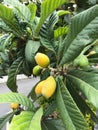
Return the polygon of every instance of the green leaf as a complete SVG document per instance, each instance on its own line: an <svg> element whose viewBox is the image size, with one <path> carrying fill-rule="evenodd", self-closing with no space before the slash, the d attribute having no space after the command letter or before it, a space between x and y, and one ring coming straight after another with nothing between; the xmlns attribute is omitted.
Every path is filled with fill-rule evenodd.
<svg viewBox="0 0 98 130"><path fill-rule="evenodd" d="M35 129L41 130L41 120L43 113L43 108L41 108L43 107L39 108L36 112L33 117L31 127L30 125L31 130L37 130Z"/></svg>
<svg viewBox="0 0 98 130"><path fill-rule="evenodd" d="M9 21L13 20L11 21L16 20L14 18L14 14L11 8L4 6L1 4L0 5L0 18L2 18L6 23L5 19L6 20L12 19Z"/></svg>
<svg viewBox="0 0 98 130"><path fill-rule="evenodd" d="M85 69L85 72L89 72L93 73L98 74L98 70L97 65L96 67L92 67Z"/></svg>
<svg viewBox="0 0 98 130"><path fill-rule="evenodd" d="M34 61L34 58L35 54L39 48L40 46L40 42L38 41L28 40L26 44L25 51L25 56L27 61L31 63L35 62Z"/></svg>
<svg viewBox="0 0 98 130"><path fill-rule="evenodd" d="M63 39L64 38L60 37L58 39L58 44L57 57L57 62L58 64L61 58L60 55L61 57L61 45L63 41Z"/></svg>
<svg viewBox="0 0 98 130"><path fill-rule="evenodd" d="M12 118L15 113L16 112L11 112L7 114L2 117L0 117L0 129L2 129L5 124Z"/></svg>
<svg viewBox="0 0 98 130"><path fill-rule="evenodd" d="M6 35L1 35L0 38L0 52L4 52L5 51L3 46L5 42L5 41L9 36L9 34L4 34ZM1 55L1 54L0 53L0 55Z"/></svg>
<svg viewBox="0 0 98 130"><path fill-rule="evenodd" d="M72 18L69 28L69 32L67 36L64 40L61 46L60 45L61 51L61 53L60 57L61 57L60 65L73 61L77 56L81 53L85 46L93 42L97 37L98 31L97 32L98 24L97 25L98 17L98 5L96 5L91 8L87 10L83 11L83 12L76 15Z"/></svg>
<svg viewBox="0 0 98 130"><path fill-rule="evenodd" d="M7 84L8 88L13 91L16 92L17 90L16 78L20 68L23 62L22 58L20 57L14 61L9 70Z"/></svg>
<svg viewBox="0 0 98 130"><path fill-rule="evenodd" d="M77 105L83 114L84 115L86 114L84 113L89 113L91 117L92 120L96 123L98 123L98 118L94 112L94 111L90 109L93 109L89 106L88 105L86 101L85 102L85 98L84 100L83 97L79 95L79 92L77 92L74 85L67 79L66 83L68 83L66 85L68 90L69 90L70 93Z"/></svg>
<svg viewBox="0 0 98 130"><path fill-rule="evenodd" d="M31 14L29 8L28 8L23 4L21 3L17 0L4 0L4 2L8 5L13 6L18 12L18 16L19 14L21 18L28 22L29 20L30 22Z"/></svg>
<svg viewBox="0 0 98 130"><path fill-rule="evenodd" d="M47 108L44 112L44 116L48 117L50 114L56 110L57 105L55 101L53 101Z"/></svg>
<svg viewBox="0 0 98 130"><path fill-rule="evenodd" d="M61 119L47 119L43 121L42 122L42 130L65 130L64 126Z"/></svg>
<svg viewBox="0 0 98 130"><path fill-rule="evenodd" d="M4 22L11 30L13 33L19 37L21 37L22 33L20 29L19 25L18 25L13 12L12 8L7 7L1 4L0 5L0 17Z"/></svg>
<svg viewBox="0 0 98 130"><path fill-rule="evenodd" d="M70 94L63 82L61 78L59 76L57 80L58 84L58 88L56 98L57 103L59 111L61 115L61 118L63 121L65 129L70 130L88 130L88 127L82 114L78 108L76 104Z"/></svg>
<svg viewBox="0 0 98 130"><path fill-rule="evenodd" d="M11 29L6 25L2 19L0 19L0 29L6 32L11 32Z"/></svg>
<svg viewBox="0 0 98 130"><path fill-rule="evenodd" d="M95 54L88 56L88 59L90 63L98 63L98 53L95 53Z"/></svg>
<svg viewBox="0 0 98 130"><path fill-rule="evenodd" d="M46 20L41 28L40 33L41 38L40 36L41 42L41 44L49 50L50 50L56 54L56 52L55 47L56 49L55 45L56 46L54 42L54 36L53 31L54 27L58 20L58 17L56 12L55 12L51 14Z"/></svg>
<svg viewBox="0 0 98 130"><path fill-rule="evenodd" d="M54 31L54 38L58 38L60 36L67 34L68 30L68 26L64 26L66 27L60 27L55 30Z"/></svg>
<svg viewBox="0 0 98 130"><path fill-rule="evenodd" d="M37 27L35 32L37 33L35 34L38 34L42 25L47 17L58 7L68 1L69 0L44 0L41 5L41 14L40 21Z"/></svg>
<svg viewBox="0 0 98 130"><path fill-rule="evenodd" d="M27 6L29 9L31 13L30 21L32 22L34 19L36 15L36 12L37 8L36 4L31 3L30 2L28 6Z"/></svg>
<svg viewBox="0 0 98 130"><path fill-rule="evenodd" d="M11 35L7 35L9 36L6 38L4 43L3 44L3 49L4 49L9 45L10 45L13 38L14 37L13 34L9 34Z"/></svg>
<svg viewBox="0 0 98 130"><path fill-rule="evenodd" d="M9 93L0 94L0 103L17 103L22 105L26 107L30 110L34 110L34 106L32 102L30 102L32 101L28 99L25 95L13 92L7 92Z"/></svg>
<svg viewBox="0 0 98 130"><path fill-rule="evenodd" d="M72 70L68 72L68 76L69 74L78 78L84 81L89 84L93 87L97 89L98 91L98 74L93 72L87 72L84 70L78 70L74 69L76 70Z"/></svg>
<svg viewBox="0 0 98 130"><path fill-rule="evenodd" d="M88 0L89 4L93 5L97 4L97 0Z"/></svg>
<svg viewBox="0 0 98 130"><path fill-rule="evenodd" d="M18 129L22 130L26 129L31 130L41 130L41 120L43 112L42 108L41 108L37 110L35 114L34 113L29 111L25 111L21 112L21 114L16 116L13 118L11 123L9 127L9 130L14 130L12 129L17 130Z"/></svg>
<svg viewBox="0 0 98 130"><path fill-rule="evenodd" d="M81 91L92 105L97 109L98 109L98 101L96 100L98 97L98 90L97 90L92 86L88 83L77 77L71 75L67 75L68 80L71 82L72 82L73 85L77 88L81 90Z"/></svg>
<svg viewBox="0 0 98 130"><path fill-rule="evenodd" d="M31 64L27 61L25 60L27 59L24 59L23 64L21 70L25 76L26 74L27 77L31 76L32 72L32 69L35 64Z"/></svg>
<svg viewBox="0 0 98 130"><path fill-rule="evenodd" d="M59 10L58 12L57 10L58 16L60 16L69 14L71 13L67 10Z"/></svg>

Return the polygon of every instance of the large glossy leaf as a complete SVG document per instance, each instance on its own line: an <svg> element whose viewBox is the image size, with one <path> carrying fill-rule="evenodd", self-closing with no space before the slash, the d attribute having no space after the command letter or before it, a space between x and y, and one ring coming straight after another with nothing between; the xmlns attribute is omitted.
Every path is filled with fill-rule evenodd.
<svg viewBox="0 0 98 130"><path fill-rule="evenodd" d="M20 15L20 17L26 21L30 21L31 17L31 13L29 9L23 4L22 4L17 0L4 0L4 1L7 5L11 5L12 6L17 10L19 15Z"/></svg>
<svg viewBox="0 0 98 130"><path fill-rule="evenodd" d="M87 72L84 70L78 70L74 69L76 70L72 70L67 74L70 74L86 82L98 90L98 74L93 72Z"/></svg>
<svg viewBox="0 0 98 130"><path fill-rule="evenodd" d="M42 122L42 130L65 130L63 123L61 119L47 119L43 121Z"/></svg>
<svg viewBox="0 0 98 130"><path fill-rule="evenodd" d="M34 110L34 106L32 102L31 103L31 99L30 101L26 96L22 94L16 93L12 92L14 93L10 92L7 92L9 93L0 94L0 103L17 103L22 105L26 107L31 110Z"/></svg>
<svg viewBox="0 0 98 130"><path fill-rule="evenodd" d="M11 112L7 114L2 117L0 117L0 129L2 129L5 124L12 118L15 113L15 111L14 111L12 112Z"/></svg>
<svg viewBox="0 0 98 130"><path fill-rule="evenodd" d="M14 61L10 68L8 75L7 85L9 89L10 89L15 92L17 91L17 87L16 80L17 75L23 62L22 58L20 56L18 59Z"/></svg>
<svg viewBox="0 0 98 130"><path fill-rule="evenodd" d="M28 40L26 44L25 51L25 56L27 61L31 63L35 62L34 61L34 56L37 51L38 50L40 46L40 42L38 41Z"/></svg>
<svg viewBox="0 0 98 130"><path fill-rule="evenodd" d="M58 7L68 1L69 0L44 0L41 5L41 14L40 21L36 29L36 33L38 34L42 25L47 17Z"/></svg>
<svg viewBox="0 0 98 130"><path fill-rule="evenodd" d="M75 76L71 75L67 75L67 79L68 78L70 82L72 82L73 85L82 91L82 92L89 101L89 102L93 104L96 109L98 109L98 100L96 100L98 97L98 90L96 89L88 83L86 82L84 81L86 80L83 80Z"/></svg>
<svg viewBox="0 0 98 130"><path fill-rule="evenodd" d="M61 117L63 121L65 129L70 130L88 130L88 127L82 114L74 101L66 87L63 82L61 78L58 77L57 81L58 83L58 88L57 92L56 99L58 106L59 111L61 115Z"/></svg>
<svg viewBox="0 0 98 130"><path fill-rule="evenodd" d="M96 123L98 123L98 118L92 109L91 107L90 109L90 105L89 107L87 103L85 100L82 96L79 95L79 91L78 93L77 90L76 90L74 85L68 80L66 80L66 84L67 88L69 91L74 100L79 108L83 114L84 115L86 114L84 113L89 113L91 117L92 120Z"/></svg>
<svg viewBox="0 0 98 130"><path fill-rule="evenodd" d="M56 24L58 20L58 16L56 12L55 12L51 14L46 20L41 28L40 33L41 38L40 36L41 42L41 44L56 54L56 53L55 47L56 49L55 45L56 46L53 40L54 38L54 29L53 31L55 24Z"/></svg>
<svg viewBox="0 0 98 130"><path fill-rule="evenodd" d="M43 112L42 108L40 108L40 110L39 108L35 114L34 113L29 111L25 111L21 112L21 114L16 116L13 118L11 123L9 127L9 130L14 130L12 129L17 130L17 129L24 130L24 129L31 130L41 130L41 120Z"/></svg>
<svg viewBox="0 0 98 130"><path fill-rule="evenodd" d="M22 36L22 33L20 29L19 25L18 25L13 12L12 8L7 7L1 4L0 5L0 17L4 22L11 30L14 34L20 37Z"/></svg>
<svg viewBox="0 0 98 130"><path fill-rule="evenodd" d="M98 5L95 6L87 10L85 10L85 11L74 16L71 21L69 28L69 32L67 37L64 40L60 47L61 49L61 53L60 57L61 57L60 65L64 64L65 63L71 62L73 60L79 55L86 45L87 45L93 41L97 38L97 34L98 30L97 32L98 24L97 25L98 17Z"/></svg>

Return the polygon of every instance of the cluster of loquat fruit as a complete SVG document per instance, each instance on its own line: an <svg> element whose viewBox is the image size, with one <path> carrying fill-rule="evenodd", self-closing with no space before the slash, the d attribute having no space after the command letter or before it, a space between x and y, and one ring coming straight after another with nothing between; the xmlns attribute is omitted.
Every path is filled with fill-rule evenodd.
<svg viewBox="0 0 98 130"><path fill-rule="evenodd" d="M44 80L40 81L35 88L35 93L38 95L39 94L43 95L46 99L50 98L54 93L56 89L56 82L54 77L52 76L50 76ZM33 69L33 74L35 75L39 75L39 72L40 74L41 69L46 68L49 66L50 62L50 60L48 56L42 53L40 53L38 52L35 56L35 60L37 64Z"/></svg>

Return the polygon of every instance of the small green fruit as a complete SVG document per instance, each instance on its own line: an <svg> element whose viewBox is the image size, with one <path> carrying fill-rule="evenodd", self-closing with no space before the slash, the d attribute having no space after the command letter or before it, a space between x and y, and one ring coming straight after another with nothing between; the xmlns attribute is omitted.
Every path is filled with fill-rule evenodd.
<svg viewBox="0 0 98 130"><path fill-rule="evenodd" d="M40 74L41 73L41 69L43 69L38 65L36 65L33 69L33 74L36 76Z"/></svg>
<svg viewBox="0 0 98 130"><path fill-rule="evenodd" d="M82 68L86 68L89 64L87 57L85 55L81 55L79 56L74 60L73 64L75 67L80 66Z"/></svg>

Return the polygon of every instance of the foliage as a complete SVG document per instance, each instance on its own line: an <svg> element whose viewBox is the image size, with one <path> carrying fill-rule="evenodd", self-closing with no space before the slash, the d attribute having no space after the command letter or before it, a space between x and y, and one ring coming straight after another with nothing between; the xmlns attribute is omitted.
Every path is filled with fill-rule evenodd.
<svg viewBox="0 0 98 130"><path fill-rule="evenodd" d="M98 123L98 119L96 115L96 111L98 110L98 102L96 99L98 95L98 71L97 67L98 59L98 23L97 25L98 17L98 9L97 0L81 0L83 1L77 0L44 0L40 1L36 0L35 2L30 1L26 3L22 1L16 0L4 0L4 2L0 4L0 29L1 33L0 38L0 77L4 75L8 75L7 86L13 92L9 93L0 94L0 103L16 103L20 104L19 108L4 116L0 118L0 130L8 120L10 123L9 130L15 129L19 129L24 130L24 128L31 130L36 130L34 129L43 130L86 130L93 129L94 123ZM37 54L42 54L42 58L37 57L41 64L47 63L43 55L49 59L47 66L41 66L41 70L38 74L41 80L34 86L27 96L22 95L18 91L17 79L17 75L21 73L31 77L33 68L37 66L36 57ZM87 59L87 64L84 69L85 60L79 61L78 59L78 63L75 67L74 63L77 58L81 56L81 55ZM36 93L36 88L42 81L46 81L39 88L41 94ZM53 81L49 80L46 82L50 75L54 79ZM55 86L55 90L50 86ZM45 90L43 95L42 90ZM36 73L32 75L37 76ZM92 50L95 53L91 53ZM46 92L46 87L48 91ZM89 114L89 118L87 117Z"/></svg>
<svg viewBox="0 0 98 130"><path fill-rule="evenodd" d="M16 116L12 121L12 123L9 128L9 130L17 129L17 128L20 129L28 129L29 127L29 130L30 130L34 129L32 130L37 129L41 130L40 121L43 113L42 112L42 108L40 108L40 109L36 111L36 113L31 112L29 111L25 111L21 112L21 114ZM22 120L22 125L21 123ZM20 125L19 123L20 121ZM15 127L16 126L16 129Z"/></svg>

